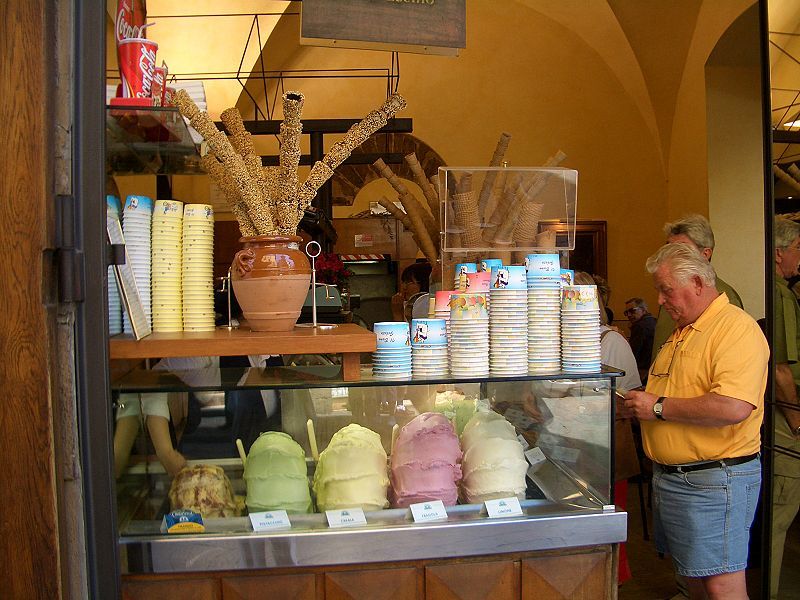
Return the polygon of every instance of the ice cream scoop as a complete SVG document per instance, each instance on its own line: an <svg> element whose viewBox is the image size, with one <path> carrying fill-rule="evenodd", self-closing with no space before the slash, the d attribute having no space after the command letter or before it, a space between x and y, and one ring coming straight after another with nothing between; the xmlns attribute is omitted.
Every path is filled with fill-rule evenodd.
<svg viewBox="0 0 800 600"><path fill-rule="evenodd" d="M487 500L515 496L523 500L526 487L525 479L527 466L522 445L517 438L515 428L499 414L491 411L476 413L465 427L461 439L464 454L462 463L463 477L461 484L462 496L467 503L479 503Z"/></svg>
<svg viewBox="0 0 800 600"><path fill-rule="evenodd" d="M461 478L461 461L462 455L454 427L443 414L429 412L417 416L401 429L395 443L391 459L392 503L393 507L406 507L414 503L432 500L440 500L446 505L455 505L458 497L457 483Z"/></svg>
<svg viewBox="0 0 800 600"><path fill-rule="evenodd" d="M387 492L389 481L387 474L387 456L377 433L357 424L350 424L334 434L328 446L321 452L313 479L313 487L318 507L320 511L359 507L366 511L378 510L388 507Z"/></svg>
<svg viewBox="0 0 800 600"><path fill-rule="evenodd" d="M249 512L255 512L274 510L286 510L288 514L312 512L312 505L304 451L301 446L285 433L272 431L262 433L251 446L244 471L244 478L247 484L247 495L246 502Z"/></svg>

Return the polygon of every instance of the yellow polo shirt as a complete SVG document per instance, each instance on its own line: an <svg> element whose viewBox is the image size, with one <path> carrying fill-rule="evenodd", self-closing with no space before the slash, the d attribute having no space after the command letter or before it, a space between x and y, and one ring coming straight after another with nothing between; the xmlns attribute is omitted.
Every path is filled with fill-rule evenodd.
<svg viewBox="0 0 800 600"><path fill-rule="evenodd" d="M719 427L711 427L657 420L641 422L644 451L653 461L663 464L678 464L750 455L760 451L760 429L764 411L763 398L767 382L769 348L765 338L756 322L744 311L732 305L725 294L720 294L694 323L673 332L656 357L650 370L646 391L657 396L691 398L712 392L751 403L755 408L747 418L738 424Z"/></svg>

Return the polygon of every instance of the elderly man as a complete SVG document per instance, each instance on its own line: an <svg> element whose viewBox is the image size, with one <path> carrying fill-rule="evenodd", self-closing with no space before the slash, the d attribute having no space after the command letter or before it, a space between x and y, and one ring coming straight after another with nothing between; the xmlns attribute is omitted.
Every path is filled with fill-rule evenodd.
<svg viewBox="0 0 800 600"><path fill-rule="evenodd" d="M690 214L674 222L665 224L663 230L668 244L677 243L689 244L696 249L707 261L711 262L715 244L713 231L707 219L701 215ZM659 312L653 338L652 355L655 356L660 348L670 335L675 327L675 323L668 312L662 309ZM729 302L743 309L743 304L737 292L729 285L717 276L716 281L716 287L719 292L727 294Z"/></svg>
<svg viewBox="0 0 800 600"><path fill-rule="evenodd" d="M795 295L788 289L787 280L797 275L800 268L800 225L785 218L775 218L774 237L776 272L774 303L774 327L773 350L776 367L775 380L776 400L797 407L798 403L797 385L800 381L800 309ZM781 453L775 453L774 466L770 577L771 598L777 599L786 533L797 514L800 503L800 461ZM774 445L800 452L800 410L781 405L775 415Z"/></svg>
<svg viewBox="0 0 800 600"><path fill-rule="evenodd" d="M624 314L631 323L629 343L637 364L640 380L646 381L647 373L651 362L654 336L656 325L656 320L649 311L646 302L641 298L635 297L626 301Z"/></svg>
<svg viewBox="0 0 800 600"><path fill-rule="evenodd" d="M769 348L757 322L717 291L714 271L707 259L688 244L667 244L647 260L647 269L653 276L660 306L675 320L677 326L656 357L651 368L646 391L627 392L624 407L641 422L644 450L653 463L654 520L657 549L671 555L677 573L687 579L691 597L732 600L747 598L744 570L747 564L749 532L757 504L761 477L759 454L764 391L767 379Z"/></svg>

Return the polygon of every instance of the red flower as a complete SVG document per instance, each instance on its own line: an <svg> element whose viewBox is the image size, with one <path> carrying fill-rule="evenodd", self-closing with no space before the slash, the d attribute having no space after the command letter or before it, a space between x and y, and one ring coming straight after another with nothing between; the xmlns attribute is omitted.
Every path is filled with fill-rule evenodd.
<svg viewBox="0 0 800 600"><path fill-rule="evenodd" d="M336 253L323 253L315 261L316 276L317 282L331 284L339 286L343 285L354 273L348 269Z"/></svg>

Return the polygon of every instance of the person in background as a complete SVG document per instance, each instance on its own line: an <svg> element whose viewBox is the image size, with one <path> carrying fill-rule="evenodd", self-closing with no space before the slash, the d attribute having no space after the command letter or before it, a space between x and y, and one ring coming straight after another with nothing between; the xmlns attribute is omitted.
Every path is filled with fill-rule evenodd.
<svg viewBox="0 0 800 600"><path fill-rule="evenodd" d="M647 260L647 269L653 276L660 304L676 323L676 328L659 351L651 367L645 391L630 391L625 395L624 407L641 422L644 451L653 462L653 518L657 550L671 555L676 572L687 580L690 599L743 600L747 598L745 575L751 526L758 502L761 479L760 432L764 409L763 398L768 376L769 347L756 321L717 290L714 268L691 244L666 244Z"/></svg>
<svg viewBox="0 0 800 600"><path fill-rule="evenodd" d="M598 295L602 301L608 325L613 327L614 318L614 314L609 305L610 300L611 290L606 279L601 276L593 273L590 277L594 280L598 290Z"/></svg>
<svg viewBox="0 0 800 600"><path fill-rule="evenodd" d="M427 293L429 290L429 285L432 269L431 264L427 261L419 261L408 266L402 271L400 281L400 289L392 298L391 305L393 321L404 321L409 317L405 312L412 307L406 307L406 303L414 296L420 293Z"/></svg>
<svg viewBox="0 0 800 600"><path fill-rule="evenodd" d="M617 389L622 392L642 387L638 373L636 360L626 339L618 332L610 328L603 297L598 287L598 301L600 310L601 332L601 363L625 371L625 375L616 379ZM640 473L639 463L634 442L631 419L626 417L618 410L615 419L615 479L614 496L616 505L625 511L627 505L628 479ZM623 542L620 546L618 566L618 583L622 584L632 577L627 555L626 546ZM595 285L595 278L584 272L578 270L575 274L575 285Z"/></svg>
<svg viewBox="0 0 800 600"><path fill-rule="evenodd" d="M800 225L785 218L776 218L774 224L774 251L776 268L774 306L774 325L773 352L775 364L775 390L776 400L795 407L779 406L775 414L774 444L800 453L800 408L798 404L798 385L800 377L800 307L795 296L789 289L787 280L798 275L800 268ZM770 598L777 600L786 535L800 508L800 460L776 451L773 466L773 502L771 536Z"/></svg>
<svg viewBox="0 0 800 600"><path fill-rule="evenodd" d="M635 297L626 301L624 314L631 323L630 334L630 345L636 360L639 376L642 381L646 381L647 373L651 362L653 347L653 339L656 326L656 319L649 311L646 302L641 298Z"/></svg>
<svg viewBox="0 0 800 600"><path fill-rule="evenodd" d="M715 244L713 231L708 220L700 214L689 214L676 221L665 224L663 230L666 237L666 243L684 243L693 246L707 261L711 262ZM671 334L676 324L666 310L659 310L652 346L652 356L656 355L659 349ZM726 294L730 303L743 309L742 300L735 290L717 276L716 281L716 287L719 292Z"/></svg>

